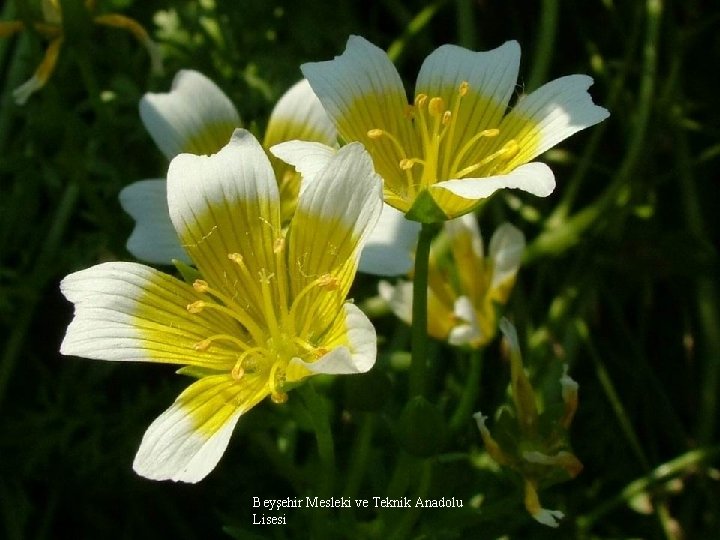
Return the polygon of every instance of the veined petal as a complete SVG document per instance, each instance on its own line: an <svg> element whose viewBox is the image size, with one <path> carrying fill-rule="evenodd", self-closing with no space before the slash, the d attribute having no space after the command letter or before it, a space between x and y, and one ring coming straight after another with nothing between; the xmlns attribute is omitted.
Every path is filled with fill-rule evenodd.
<svg viewBox="0 0 720 540"><path fill-rule="evenodd" d="M302 64L301 69L330 117L336 125L340 136L346 141L359 141L366 145L374 159L378 172L386 180L391 191L404 191L406 187L394 184L399 171L397 153L390 144L373 144L367 132L371 130L383 130L393 134L407 151L409 156L419 155L419 144L406 117L408 102L402 81L396 69L384 51L359 36L350 36L343 54L329 61Z"/></svg>
<svg viewBox="0 0 720 540"><path fill-rule="evenodd" d="M331 158L326 167L317 174L317 179L304 189L300 197L297 209L288 233L289 253L288 267L294 296L319 277L328 274L336 281L336 290L326 296L327 301L316 302L312 297L304 300L307 306L312 304L315 316L322 318L329 324L328 316L334 318L351 285L357 265L357 258L367 236L375 225L382 210L382 181L374 171L371 159L360 143L351 143L342 148Z"/></svg>
<svg viewBox="0 0 720 540"><path fill-rule="evenodd" d="M230 369L236 361L235 349L224 349L221 344L214 343L198 356L194 346L208 337L219 333L238 334L235 322L221 313L209 312L193 315L188 312L187 305L197 300L198 295L191 286L171 276L137 263L111 262L101 264L72 274L63 279L60 286L64 296L75 305L75 313L61 345L60 353L95 359L115 361L147 361L198 366L210 369Z"/></svg>
<svg viewBox="0 0 720 540"><path fill-rule="evenodd" d="M283 142L275 145L270 148L270 152L276 157L293 166L302 177L300 192L304 191L309 184L314 181L317 175L322 169L326 168L332 157L336 154L337 150L332 147L319 142L313 142L297 140Z"/></svg>
<svg viewBox="0 0 720 540"><path fill-rule="evenodd" d="M600 122L609 116L609 111L594 104L588 90L593 83L593 79L586 75L570 75L549 82L530 94L521 98L500 124L500 135L496 142L499 147L512 138L518 143L519 151L505 166L505 170L510 170L517 166L528 162L566 138L581 130Z"/></svg>
<svg viewBox="0 0 720 540"><path fill-rule="evenodd" d="M489 128L496 128L502 119L517 82L520 60L520 47L516 41L510 41L490 51L474 52L455 45L443 45L430 54L423 63L419 72L415 91L416 95L421 93L430 97L441 96L449 108L457 98L463 102L454 113L453 129L451 146L457 151L479 132ZM491 144L491 139L480 140L467 158L470 163L474 162L487 146ZM457 94L463 83L467 83L466 94L461 99Z"/></svg>
<svg viewBox="0 0 720 540"><path fill-rule="evenodd" d="M294 85L280 98L270 115L265 134L263 146L267 148L278 143L295 140L310 141L317 141L332 146L337 145L337 132L333 124L307 81L303 79Z"/></svg>
<svg viewBox="0 0 720 540"><path fill-rule="evenodd" d="M489 197L496 191L503 188L521 189L534 195L544 197L549 195L555 189L555 180L553 172L545 163L533 162L519 166L508 174L483 178L455 179L438 183L430 188L434 198L438 199L438 203L451 218L468 212L479 200ZM466 201L458 200L458 198L466 199Z"/></svg>
<svg viewBox="0 0 720 540"><path fill-rule="evenodd" d="M406 274L412 270L414 262L414 253L420 228L420 223L413 221L407 220L402 213L387 204L383 204L382 212L378 221L369 236L361 253L358 270L365 273L389 276Z"/></svg>
<svg viewBox="0 0 720 540"><path fill-rule="evenodd" d="M489 250L489 256L493 262L493 275L490 287L492 289L502 286L507 281L513 279L517 273L525 248L525 238L523 233L518 229L509 223L503 223L495 231L490 241Z"/></svg>
<svg viewBox="0 0 720 540"><path fill-rule="evenodd" d="M328 337L328 345L335 343L341 344L314 362L306 362L298 358L293 358L288 366L287 377L289 382L297 381L310 374L347 374L364 373L370 370L375 364L377 352L377 339L374 327L368 318L359 308L347 302L343 307L344 311L344 317L339 318L339 325Z"/></svg>
<svg viewBox="0 0 720 540"><path fill-rule="evenodd" d="M136 221L135 226L127 242L127 250L139 260L155 264L170 264L174 258L187 263L191 260L180 245L177 234L170 219L167 200L167 182L163 179L151 179L136 182L124 188L119 194L120 206Z"/></svg>
<svg viewBox="0 0 720 540"><path fill-rule="evenodd" d="M260 275L275 268L275 255L273 251L276 240L281 237L279 194L277 184L267 156L255 138L246 130L236 130L231 140L221 151L212 156L178 155L170 164L168 175L168 204L171 219L183 246L197 266L204 279L227 292L230 297L252 294L260 288ZM228 258L229 254L242 255L245 270Z"/></svg>
<svg viewBox="0 0 720 540"><path fill-rule="evenodd" d="M270 393L263 378L246 375L241 385L229 375L206 376L187 388L168 409L153 422L144 435L133 465L134 470L140 475L155 480L170 480L194 483L200 481L215 467L227 448L231 434L240 416Z"/></svg>
<svg viewBox="0 0 720 540"><path fill-rule="evenodd" d="M141 118L152 138L169 160L183 152L198 154L213 154L226 145L234 129L240 126L240 118L235 108L229 99L215 83L197 71L189 70L181 70L175 75L170 93L146 93L140 101L139 109Z"/></svg>

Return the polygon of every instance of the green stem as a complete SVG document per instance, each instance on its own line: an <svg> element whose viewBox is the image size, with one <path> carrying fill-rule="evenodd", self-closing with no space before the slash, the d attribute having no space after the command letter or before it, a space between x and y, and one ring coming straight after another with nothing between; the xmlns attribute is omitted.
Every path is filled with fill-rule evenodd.
<svg viewBox="0 0 720 540"><path fill-rule="evenodd" d="M460 401L451 418L450 423L450 427L451 431L457 431L465 424L471 420L471 414L473 406L479 393L479 389L482 367L482 349L474 349L469 352L469 373L467 377L465 386Z"/></svg>
<svg viewBox="0 0 720 540"><path fill-rule="evenodd" d="M402 54L409 40L422 30L431 20L438 11L448 0L439 0L422 9L409 23L401 36L396 39L388 48L387 54L391 61L396 62Z"/></svg>
<svg viewBox="0 0 720 540"><path fill-rule="evenodd" d="M352 498L356 497L365 473L369 456L370 447L374 430L376 414L366 413L362 417L358 434L354 445L344 493L346 497Z"/></svg>
<svg viewBox="0 0 720 540"><path fill-rule="evenodd" d="M398 525L389 538L393 540L397 539L400 540L409 537L409 533L421 514L423 507L414 507L404 511ZM424 499L427 495L430 488L432 477L432 463L429 459L425 459L420 466L419 479L418 486L413 500Z"/></svg>
<svg viewBox="0 0 720 540"><path fill-rule="evenodd" d="M474 21L474 4L476 3L471 0L456 0L456 17L458 32L458 45L468 49L474 50L476 42L476 29Z"/></svg>
<svg viewBox="0 0 720 540"><path fill-rule="evenodd" d="M541 9L538 35L534 46L535 54L533 60L531 73L528 80L527 91L532 91L539 87L541 83L547 79L547 75L555 49L555 39L557 32L557 28L559 8L559 4L558 0L543 0Z"/></svg>
<svg viewBox="0 0 720 540"><path fill-rule="evenodd" d="M630 483L614 497L608 500L584 516L578 517L577 522L579 529L586 532L590 530L594 523L609 512L659 484L666 482L686 471L693 470L703 463L713 459L720 454L720 445L698 448L687 452L669 461L658 466L646 475Z"/></svg>
<svg viewBox="0 0 720 540"><path fill-rule="evenodd" d="M427 322L427 297L430 244L438 225L422 223L415 255L415 266L413 280L412 326L411 341L411 350L412 358L410 370L410 397L424 396L426 391L425 382L427 367L427 351L428 345Z"/></svg>
<svg viewBox="0 0 720 540"><path fill-rule="evenodd" d="M298 389L304 405L307 411L314 430L320 460L322 468L322 479L318 491L323 496L328 497L332 495L335 473L335 453L333 437L330 423L328 406L314 388L311 380Z"/></svg>

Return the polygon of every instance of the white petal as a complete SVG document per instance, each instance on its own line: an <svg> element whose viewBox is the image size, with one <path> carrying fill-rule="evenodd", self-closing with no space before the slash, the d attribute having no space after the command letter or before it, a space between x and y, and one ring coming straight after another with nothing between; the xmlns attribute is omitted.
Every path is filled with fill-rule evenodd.
<svg viewBox="0 0 720 540"><path fill-rule="evenodd" d="M425 59L418 76L415 92L432 96L448 96L457 92L463 82L468 82L470 91L489 101L484 103L482 107L475 107L471 114L462 118L461 124L468 127L469 133L456 132L462 142L484 128L497 126L505 111L516 85L520 61L520 47L516 41L508 41L499 47L490 51L474 52L455 45L444 45L438 48Z"/></svg>
<svg viewBox="0 0 720 540"><path fill-rule="evenodd" d="M609 112L602 107L595 105L587 90L593 83L593 79L586 75L570 75L549 82L530 94L520 99L500 125L500 132L508 137L514 137L516 133L522 133L516 140L521 150L511 161L510 165L528 162L574 133L600 122L609 116ZM531 130L522 130L526 125L535 125ZM539 142L534 142L539 136Z"/></svg>
<svg viewBox="0 0 720 540"><path fill-rule="evenodd" d="M200 481L215 467L227 448L233 430L240 416L267 395L263 382L257 379L244 380L242 385L228 375L207 377L192 384L174 403L151 424L144 435L132 467L139 475L155 480L169 480L193 483Z"/></svg>
<svg viewBox="0 0 720 540"><path fill-rule="evenodd" d="M346 141L364 140L368 129L375 127L387 128L393 131L387 112L391 111L400 118L407 105L407 99L402 81L396 69L384 51L361 37L350 35L344 52L333 60L302 64L301 69L330 117L338 127L341 135ZM366 103L365 114L370 116L362 119L362 125L356 125L350 120L360 103Z"/></svg>
<svg viewBox="0 0 720 540"><path fill-rule="evenodd" d="M327 166L331 159L336 153L336 149L327 145L317 142L312 142L296 140L276 144L270 148L270 152L283 161L293 166L302 177L301 192L316 178L318 173Z"/></svg>
<svg viewBox="0 0 720 540"><path fill-rule="evenodd" d="M111 361L149 361L178 364L192 364L225 369L232 361L222 348L214 348L199 356L193 346L197 342L219 332L232 332L236 326L233 320L219 315L188 316L187 305L198 298L191 286L171 276L141 264L126 262L108 262L74 273L64 278L60 285L62 294L75 305L75 312L60 348L62 354Z"/></svg>
<svg viewBox="0 0 720 540"><path fill-rule="evenodd" d="M541 508L538 512L532 516L535 520L544 525L549 526L555 528L559 526L558 520L564 518L564 512L557 510L553 510Z"/></svg>
<svg viewBox="0 0 720 540"><path fill-rule="evenodd" d="M376 225L370 234L361 254L358 270L368 274L390 276L406 274L413 268L414 260L414 253L421 224L406 219L403 213L384 203L382 212Z"/></svg>
<svg viewBox="0 0 720 540"><path fill-rule="evenodd" d="M345 322L349 346L337 347L316 361L309 363L305 362L299 358L293 358L290 364L298 364L303 366L312 373L337 374L347 374L364 373L370 370L375 364L377 351L377 342L376 333L373 325L364 313L354 305L348 303L344 306L346 318Z"/></svg>
<svg viewBox="0 0 720 540"><path fill-rule="evenodd" d="M477 178L455 179L437 183L429 189L445 189L460 197L475 200L487 198L499 189L507 188L520 189L537 196L545 197L552 193L555 187L555 179L552 171L545 163L535 162L522 165L505 175L495 176L484 178Z"/></svg>
<svg viewBox="0 0 720 540"><path fill-rule="evenodd" d="M237 265L231 264L226 256L230 253L240 253L253 277L261 270L274 267L273 243L281 233L278 186L267 156L258 142L249 132L240 129L235 131L231 140L220 152L211 156L199 156L183 153L172 160L168 173L168 204L171 219L184 247L206 280L216 286L228 282Z"/></svg>
<svg viewBox="0 0 720 540"><path fill-rule="evenodd" d="M199 72L191 70L181 70L175 75L170 93L146 93L141 100L139 107L141 118L152 138L163 153L170 159L183 151L198 154L210 154L216 152L226 144L234 129L240 126L240 118L233 104L217 85Z"/></svg>
<svg viewBox="0 0 720 540"><path fill-rule="evenodd" d="M335 223L351 232L347 242L357 242L357 246L362 246L366 238L377 222L382 211L382 180L375 172L371 158L362 145L358 143L350 143L339 150L316 175L316 179L304 188L300 196L295 218L293 222L291 242L310 260L322 258L313 256L312 250L326 250L327 246L318 240L318 235L325 234L330 235L331 231L305 230L299 223L298 215L321 218L324 223Z"/></svg>
<svg viewBox="0 0 720 540"><path fill-rule="evenodd" d="M294 85L280 98L270 115L265 133L264 146L267 147L279 142L294 140L318 141L331 146L337 145L337 132L334 125L328 116L319 100L312 90L307 80L303 79Z"/></svg>
<svg viewBox="0 0 720 540"><path fill-rule="evenodd" d="M119 195L121 207L137 222L127 242L127 250L139 260L155 264L170 264L174 258L188 263L191 261L181 246L176 232L170 219L167 201L166 181L162 179L151 179L138 181L124 188Z"/></svg>
<svg viewBox="0 0 720 540"><path fill-rule="evenodd" d="M454 346L469 345L483 338L473 306L468 297L464 296L459 296L454 303L454 315L459 319L465 321L465 324L460 324L451 329L448 339L449 343Z"/></svg>
<svg viewBox="0 0 720 540"><path fill-rule="evenodd" d="M493 276L491 285L491 289L496 287L508 279L516 275L525 249L525 238L523 233L518 229L509 223L503 223L495 231L490 241L489 250L489 255L493 262Z"/></svg>
<svg viewBox="0 0 720 540"><path fill-rule="evenodd" d="M380 295L388 304L393 313L401 320L410 326L412 320L412 311L413 283L408 281L400 280L394 285L384 280L379 282L378 289Z"/></svg>

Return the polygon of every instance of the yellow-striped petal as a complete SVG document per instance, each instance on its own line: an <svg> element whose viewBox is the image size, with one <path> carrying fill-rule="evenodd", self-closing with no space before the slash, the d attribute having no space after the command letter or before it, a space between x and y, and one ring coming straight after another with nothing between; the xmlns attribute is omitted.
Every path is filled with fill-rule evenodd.
<svg viewBox="0 0 720 540"><path fill-rule="evenodd" d="M170 93L146 93L140 101L139 109L141 118L146 128L157 145L167 158L171 159L178 154L185 152L201 155L215 153L227 144L234 129L240 126L240 118L233 104L217 85L199 72L191 70L181 70L175 75Z"/></svg>
<svg viewBox="0 0 720 540"><path fill-rule="evenodd" d="M115 361L147 361L196 366L217 370L230 370L236 360L236 350L217 340L197 354L198 345L210 336L220 334L235 335L238 339L243 337L234 321L222 313L209 311L201 314L190 314L186 306L198 300L199 296L190 285L154 269L135 263L113 262L98 265L67 276L61 283L61 290L67 299L75 304L75 313L61 345L61 353L95 359Z"/></svg>
<svg viewBox="0 0 720 540"><path fill-rule="evenodd" d="M404 175L399 169L397 151L391 144L375 144L368 133L373 129L390 133L399 139L410 155L416 155L420 150L407 117L408 103L403 83L397 71L385 52L361 37L352 35L348 40L344 53L330 61L302 64L301 70L310 83L331 119L335 122L341 137L346 141L358 141L364 144L373 157L377 171L383 177L390 192L404 192L408 189L402 182Z"/></svg>
<svg viewBox="0 0 720 540"><path fill-rule="evenodd" d="M152 423L144 435L133 465L134 470L142 476L156 480L170 480L194 483L200 481L215 467L227 448L231 434L240 416L269 394L265 381L258 377L246 376L240 385L229 375L203 377L188 387L166 411Z"/></svg>
<svg viewBox="0 0 720 540"><path fill-rule="evenodd" d="M255 138L246 130L237 130L228 144L219 152L213 156L179 155L171 162L168 173L168 201L170 216L183 246L197 266L204 279L229 297L237 299L252 314L259 318L262 304L261 280L276 272L276 248L282 240L278 187L267 156Z"/></svg>

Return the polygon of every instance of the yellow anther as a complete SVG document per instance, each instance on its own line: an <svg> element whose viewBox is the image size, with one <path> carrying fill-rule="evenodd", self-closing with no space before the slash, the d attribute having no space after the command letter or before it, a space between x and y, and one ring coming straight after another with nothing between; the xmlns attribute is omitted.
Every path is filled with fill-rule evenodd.
<svg viewBox="0 0 720 540"><path fill-rule="evenodd" d="M434 97L429 100L428 110L429 114L434 117L439 117L443 115L445 111L445 105L444 100L440 97Z"/></svg>
<svg viewBox="0 0 720 540"><path fill-rule="evenodd" d="M407 170L411 169L415 162L413 159L409 159L405 158L406 159L402 159L399 163L400 168L403 170Z"/></svg>
<svg viewBox="0 0 720 540"><path fill-rule="evenodd" d="M452 112L448 110L443 113L442 122L442 124L445 125L449 124L452 118Z"/></svg>
<svg viewBox="0 0 720 540"><path fill-rule="evenodd" d="M204 351L208 349L211 343L211 339L204 339L194 344L192 348L197 351Z"/></svg>
<svg viewBox="0 0 720 540"><path fill-rule="evenodd" d="M273 403L280 404L287 402L288 398L288 397L287 393L283 392L275 392L271 393L271 399Z"/></svg>
<svg viewBox="0 0 720 540"><path fill-rule="evenodd" d="M204 293L208 291L209 287L208 283L204 280L200 279L196 279L193 283L193 288L198 292Z"/></svg>
<svg viewBox="0 0 720 540"><path fill-rule="evenodd" d="M374 128L376 129L372 129L367 132L367 136L372 139L377 139L381 138L384 134L384 131L381 129Z"/></svg>
<svg viewBox="0 0 720 540"><path fill-rule="evenodd" d="M317 282L318 286L324 289L332 291L337 289L339 285L339 281L337 277L333 276L330 274L324 274L318 278Z"/></svg>
<svg viewBox="0 0 720 540"><path fill-rule="evenodd" d="M285 240L283 237L279 237L275 239L275 240L273 248L273 252L276 254L280 253L283 249L285 244Z"/></svg>
<svg viewBox="0 0 720 540"><path fill-rule="evenodd" d="M228 255L228 259L229 259L237 264L241 264L243 261L243 257L238 253L229 253Z"/></svg>
<svg viewBox="0 0 720 540"><path fill-rule="evenodd" d="M234 366L231 371L231 375L234 380L238 381L244 376L245 372L245 371L242 366L242 364L239 360Z"/></svg>
<svg viewBox="0 0 720 540"><path fill-rule="evenodd" d="M487 129L480 132L480 135L486 137L494 137L499 135L500 131L499 129L495 128L491 129Z"/></svg>
<svg viewBox="0 0 720 540"><path fill-rule="evenodd" d="M458 92L461 97L465 96L468 92L469 88L469 83L466 81L464 81L460 84Z"/></svg>
<svg viewBox="0 0 720 540"><path fill-rule="evenodd" d="M416 107L421 108L424 106L427 101L428 97L426 94L420 94L416 95L414 103Z"/></svg>
<svg viewBox="0 0 720 540"><path fill-rule="evenodd" d="M320 346L322 347L317 347L313 352L313 356L317 359L321 358L329 352L327 348Z"/></svg>
<svg viewBox="0 0 720 540"><path fill-rule="evenodd" d="M199 313L203 310L206 305L206 302L199 300L198 300L187 305L186 309L191 313L195 314Z"/></svg>
<svg viewBox="0 0 720 540"><path fill-rule="evenodd" d="M502 149L500 151L503 155L505 159L508 159L516 154L519 150L519 146L517 142L513 139L503 145Z"/></svg>
<svg viewBox="0 0 720 540"><path fill-rule="evenodd" d="M259 278L261 283L268 284L269 284L271 279L274 277L274 273L268 273L266 269L264 268L258 272Z"/></svg>

